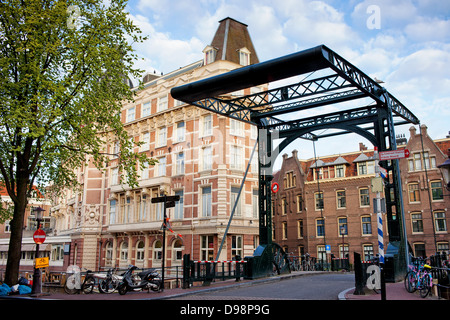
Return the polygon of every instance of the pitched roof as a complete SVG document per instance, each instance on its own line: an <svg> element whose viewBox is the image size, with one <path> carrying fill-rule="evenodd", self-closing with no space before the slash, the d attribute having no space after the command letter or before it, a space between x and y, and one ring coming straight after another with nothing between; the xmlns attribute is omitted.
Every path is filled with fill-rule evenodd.
<svg viewBox="0 0 450 320"><path fill-rule="evenodd" d="M234 62L240 65L239 50L245 48L250 52L250 64L260 63L258 57L247 28L247 25L231 18L227 17L219 22L220 24L210 45L217 50L216 56L216 60L225 60Z"/></svg>

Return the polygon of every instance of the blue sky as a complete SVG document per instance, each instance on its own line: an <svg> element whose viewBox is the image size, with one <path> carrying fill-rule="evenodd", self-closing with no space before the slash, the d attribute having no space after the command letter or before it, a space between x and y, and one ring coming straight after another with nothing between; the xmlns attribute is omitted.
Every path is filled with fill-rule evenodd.
<svg viewBox="0 0 450 320"><path fill-rule="evenodd" d="M201 59L203 50L211 41L221 19L230 17L247 24L260 61L264 61L323 44L339 54L370 76L384 81L383 86L417 116L428 128L428 132L433 139L445 138L450 132L450 0L400 0L396 1L380 0L351 1L269 0L130 0L128 7L129 15L149 38L146 42L135 47L139 56L144 59L137 63L141 69L167 73ZM316 144L318 156L358 150L359 141L371 148L371 144L360 136L346 135L321 141ZM299 142L286 151L298 149L300 158L312 158L312 144L308 142ZM409 136L409 125L396 127L396 133Z"/></svg>

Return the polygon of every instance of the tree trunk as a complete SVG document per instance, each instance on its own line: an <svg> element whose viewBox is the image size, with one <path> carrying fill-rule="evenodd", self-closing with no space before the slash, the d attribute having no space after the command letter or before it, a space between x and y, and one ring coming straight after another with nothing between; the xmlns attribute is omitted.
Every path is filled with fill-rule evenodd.
<svg viewBox="0 0 450 320"><path fill-rule="evenodd" d="M24 222L25 212L27 205L27 177L18 177L17 182L17 201L14 201L14 216L10 223L11 231L5 277L4 282L10 286L17 284L19 277L19 271L21 255L22 238Z"/></svg>

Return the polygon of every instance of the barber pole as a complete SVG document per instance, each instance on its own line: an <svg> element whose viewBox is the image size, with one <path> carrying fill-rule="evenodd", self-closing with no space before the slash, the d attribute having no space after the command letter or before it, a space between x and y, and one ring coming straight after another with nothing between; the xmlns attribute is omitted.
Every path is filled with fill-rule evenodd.
<svg viewBox="0 0 450 320"><path fill-rule="evenodd" d="M383 225L381 207L381 199L380 192L376 192L377 212L377 218L378 240L379 262L384 264L385 260L384 259L384 251L383 230ZM381 173L380 175L381 168L380 168L378 159L379 159L378 149L379 148L375 147L374 152L374 158L376 159L375 168L375 173L376 177L380 177Z"/></svg>

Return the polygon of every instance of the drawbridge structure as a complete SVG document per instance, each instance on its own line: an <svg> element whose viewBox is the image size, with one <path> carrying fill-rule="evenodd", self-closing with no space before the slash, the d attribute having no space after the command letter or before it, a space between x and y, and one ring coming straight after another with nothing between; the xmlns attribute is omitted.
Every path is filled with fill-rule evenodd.
<svg viewBox="0 0 450 320"><path fill-rule="evenodd" d="M251 268L254 277L261 277L272 273L274 265L278 272L287 271L289 267L284 252L272 239L271 187L273 178L272 169L277 155L292 142L299 138L314 141L332 136L355 133L367 139L380 151L396 150L395 126L409 124L416 125L420 123L418 118L382 86L335 52L323 45L306 50L275 59L234 70L224 74L174 88L171 93L174 98L221 115L256 125L258 129L259 179L259 225L260 245L255 251ZM397 253L396 270L406 269L407 243L404 220L400 174L398 160L380 161L380 165L387 170L388 175L385 181L386 211L390 246ZM268 91L237 97L226 94L262 84L269 84ZM321 114L321 108L332 104L334 112ZM299 116L308 109L313 116ZM324 129L332 129L333 133L319 134L317 132L329 131ZM276 146L274 140L279 142Z"/></svg>

